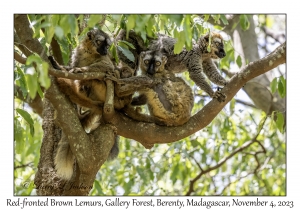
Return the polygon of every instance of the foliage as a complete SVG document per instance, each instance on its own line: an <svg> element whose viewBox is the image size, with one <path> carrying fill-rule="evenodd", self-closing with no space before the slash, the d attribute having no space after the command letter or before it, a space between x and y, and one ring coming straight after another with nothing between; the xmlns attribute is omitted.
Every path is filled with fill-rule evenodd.
<svg viewBox="0 0 300 210"><path fill-rule="evenodd" d="M97 175L90 195L182 195L188 193L191 181L195 178L194 195L286 195L286 150L284 122L284 118L281 113L277 114L275 122L274 112L271 116L266 116L262 111L238 104L235 97L211 124L204 129L180 141L170 144L156 145L150 150L145 149L142 145L132 140L121 137L120 152L119 157L112 162L105 163ZM147 44L147 37L155 37L156 32L163 33L178 39L173 52L178 53L185 47L191 49L193 40L212 30L221 30L228 25L229 21L225 15L170 15L166 14L158 15L151 14L143 15L122 14L108 15L37 15L28 15L35 37L40 41L47 55L52 54L51 43L55 39L59 45L64 64L68 64L72 51L90 28L95 27L102 28L115 38L120 29L133 30L139 33ZM43 133L40 117L33 113L28 105L15 97L14 137L15 147L14 175L15 179L15 195L22 195L34 194L33 178L39 158L39 151ZM20 88L24 101L28 96L32 99L38 96L43 98L43 93L50 85L48 74L48 64L36 54L31 54L24 65L16 61L14 72L15 85ZM229 70L233 64L241 67L242 63L240 55L235 59L232 40L228 40L224 43L227 54L219 63L219 68ZM114 58L118 62L117 50L122 51L129 60L133 60L133 55L129 49L135 49L132 45L125 41L113 42L110 50ZM208 101L201 90L197 89L186 73L182 77L193 87L195 93L195 105L192 113L199 111ZM273 94L277 91L281 97L286 97L286 79L281 76L273 79L269 88ZM243 145L253 139L257 139L253 144L229 158L223 164L195 179L201 172L205 171L213 167ZM250 28L249 15L239 15L238 25L245 31ZM15 45L15 51L20 54L20 50ZM264 123L259 124L262 118Z"/></svg>

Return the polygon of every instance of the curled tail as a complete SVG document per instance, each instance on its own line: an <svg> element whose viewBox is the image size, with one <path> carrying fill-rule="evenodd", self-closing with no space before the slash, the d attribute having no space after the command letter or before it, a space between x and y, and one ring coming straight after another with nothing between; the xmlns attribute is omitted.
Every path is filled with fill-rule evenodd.
<svg viewBox="0 0 300 210"><path fill-rule="evenodd" d="M58 145L58 149L56 153L55 160L55 165L57 172L58 176L65 180L70 180L73 174L74 155L73 154L70 147L68 140L67 140L65 135L63 133L63 136L61 140Z"/></svg>

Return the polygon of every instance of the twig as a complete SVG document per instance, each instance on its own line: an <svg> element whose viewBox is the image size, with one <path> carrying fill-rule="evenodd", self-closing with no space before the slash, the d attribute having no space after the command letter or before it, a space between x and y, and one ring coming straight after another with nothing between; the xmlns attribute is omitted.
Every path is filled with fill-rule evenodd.
<svg viewBox="0 0 300 210"><path fill-rule="evenodd" d="M49 74L55 76L55 77L66 78L74 80L84 80L97 79L101 80L104 79L106 74L102 72L92 72L76 73L72 73L64 71L53 69L55 68L49 67Z"/></svg>

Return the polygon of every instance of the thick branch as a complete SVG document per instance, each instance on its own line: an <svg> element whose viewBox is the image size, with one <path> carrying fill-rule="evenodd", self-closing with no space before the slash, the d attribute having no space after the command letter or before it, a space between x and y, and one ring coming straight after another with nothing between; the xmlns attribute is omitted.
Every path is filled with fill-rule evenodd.
<svg viewBox="0 0 300 210"><path fill-rule="evenodd" d="M104 78L106 74L102 72L92 72L76 73L72 73L64 71L53 69L55 68L49 67L48 71L50 75L52 75L56 77L72 79L73 80L85 80L96 79L100 79L98 80L104 79Z"/></svg>
<svg viewBox="0 0 300 210"><path fill-rule="evenodd" d="M132 120L121 114L116 114L112 121L116 126L118 130L118 134L128 138L134 139L143 144L165 143L169 143L177 141L189 136L207 126L243 86L248 81L257 76L269 71L277 66L286 62L286 43L281 45L273 52L267 56L257 61L249 63L248 65L241 69L241 71L233 76L227 85L223 88L222 92L227 95L227 99L223 104L214 99L211 101L189 120L188 122L181 126L173 127L160 126L152 123L143 123Z"/></svg>
<svg viewBox="0 0 300 210"><path fill-rule="evenodd" d="M26 62L26 58L23 57L16 52L14 52L14 59L18 62L22 64L25 64Z"/></svg>
<svg viewBox="0 0 300 210"><path fill-rule="evenodd" d="M30 24L26 14L21 14L23 15L17 14L15 14L14 17L14 27L15 31L21 42L23 44L32 51L37 53L46 61L48 60L45 52L42 46L38 40L39 39L33 39L33 32L31 28L30 30Z"/></svg>

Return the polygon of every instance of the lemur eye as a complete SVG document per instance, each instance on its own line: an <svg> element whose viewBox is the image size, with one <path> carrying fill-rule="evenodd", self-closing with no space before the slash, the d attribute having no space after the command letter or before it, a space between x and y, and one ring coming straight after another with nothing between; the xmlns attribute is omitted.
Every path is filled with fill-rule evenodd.
<svg viewBox="0 0 300 210"><path fill-rule="evenodd" d="M147 64L149 63L149 60L144 60L144 63Z"/></svg>
<svg viewBox="0 0 300 210"><path fill-rule="evenodd" d="M157 61L156 60L156 64L155 62L156 66L157 66L161 65L161 62Z"/></svg>
<svg viewBox="0 0 300 210"><path fill-rule="evenodd" d="M101 43L101 41L99 40L97 40L97 44L100 45Z"/></svg>

